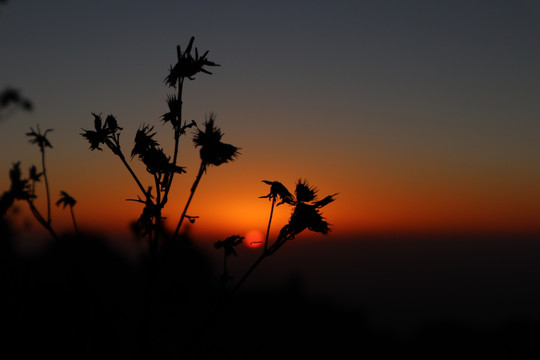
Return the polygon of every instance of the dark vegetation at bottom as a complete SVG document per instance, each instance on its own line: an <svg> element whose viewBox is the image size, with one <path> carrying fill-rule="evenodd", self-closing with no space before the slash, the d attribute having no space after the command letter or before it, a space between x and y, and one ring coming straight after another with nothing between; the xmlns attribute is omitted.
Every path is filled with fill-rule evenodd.
<svg viewBox="0 0 540 360"><path fill-rule="evenodd" d="M1 329L3 334L0 352L1 358L48 358L93 359L115 357L121 359L178 359L187 358L210 359L261 359L322 357L335 359L352 358L378 359L411 357L426 359L522 359L537 358L540 353L540 324L527 319L510 319L506 324L488 329L479 329L463 323L442 320L424 324L409 339L390 332L376 331L363 312L340 307L330 301L309 296L303 291L301 278L286 284L280 289L239 292L202 334L199 329L206 322L220 296L220 286L209 261L185 239L164 244L156 270L156 279L150 292L149 320L145 323L144 308L148 270L148 262L129 260L111 248L103 238L85 235L63 237L40 253L23 255L15 253L10 233L4 228L1 245Z"/></svg>

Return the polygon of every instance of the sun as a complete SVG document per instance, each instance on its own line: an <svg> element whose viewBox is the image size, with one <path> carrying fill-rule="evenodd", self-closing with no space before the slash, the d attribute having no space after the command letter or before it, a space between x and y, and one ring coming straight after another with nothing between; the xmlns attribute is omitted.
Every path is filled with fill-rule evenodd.
<svg viewBox="0 0 540 360"><path fill-rule="evenodd" d="M258 248L262 246L264 242L263 234L260 231L256 230L249 230L245 235L244 243L247 247L252 248Z"/></svg>

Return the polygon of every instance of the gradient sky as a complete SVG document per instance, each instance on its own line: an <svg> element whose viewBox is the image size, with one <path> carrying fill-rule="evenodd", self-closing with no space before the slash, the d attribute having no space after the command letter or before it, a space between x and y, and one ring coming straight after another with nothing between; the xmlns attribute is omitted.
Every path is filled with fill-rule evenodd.
<svg viewBox="0 0 540 360"><path fill-rule="evenodd" d="M0 7L0 87L13 86L34 102L35 112L19 113L0 123L0 190L9 188L8 171L14 161L21 160L23 169L40 162L38 148L28 143L25 134L31 125L54 129L49 138L54 147L47 159L52 195L64 189L78 200L75 210L82 228L127 231L127 224L140 213L140 205L124 201L137 196L138 189L120 163L109 151L91 152L79 132L92 127L92 112L115 115L123 129L123 149L129 154L135 132L143 122L156 126L162 144L169 153L173 146L171 128L160 125L160 115L167 111L166 97L171 91L162 83L170 64L175 63L177 43L185 47L192 35L199 50L210 50L208 58L222 65L210 76L202 74L184 86L184 117L202 123L209 112L217 113L217 124L225 132L224 141L241 147L241 156L233 163L210 169L201 182L189 213L200 216L192 231L223 236L257 229L264 232L270 203L258 197L269 192L262 179L281 181L291 189L300 177L319 187L321 196L338 192L338 200L323 210L336 236L373 232L540 232L540 67L540 3L536 1L202 1L67 1L13 0ZM178 179L165 215L173 224L177 221L198 167L198 153L185 138L179 159L189 172ZM54 207L53 224L69 229L69 212ZM276 230L288 219L288 209L278 208ZM150 184L141 167L134 165L141 175ZM19 218L32 219L23 212Z"/></svg>

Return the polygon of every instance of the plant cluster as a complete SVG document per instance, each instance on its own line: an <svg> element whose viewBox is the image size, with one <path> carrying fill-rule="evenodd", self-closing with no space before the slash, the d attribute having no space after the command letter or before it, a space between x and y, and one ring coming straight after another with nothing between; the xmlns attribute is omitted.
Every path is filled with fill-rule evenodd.
<svg viewBox="0 0 540 360"><path fill-rule="evenodd" d="M21 200L27 203L31 212L38 222L41 225L47 230L54 239L58 240L59 238L52 225L50 188L47 174L46 161L46 148L53 148L47 136L53 129L47 129L42 133L38 125L36 129L30 128L30 132L26 134L29 138L29 142L38 146L41 154L41 168L39 171L35 165L30 166L27 177L23 178L22 172L20 168L20 162L15 162L9 172L10 182L11 182L10 189L4 192L0 198L0 216L4 215L14 202L16 200ZM69 206L76 234L78 230L74 213L73 208L77 201L66 192L62 190L59 199L56 203L57 207L63 204L64 209ZM36 183L40 182L43 177L46 194L46 212L44 215L37 207L35 201L37 198Z"/></svg>
<svg viewBox="0 0 540 360"><path fill-rule="evenodd" d="M129 173L139 191L136 197L127 200L142 204L142 211L134 226L137 233L148 241L150 263L146 297L146 311L148 317L151 287L160 246L166 239L172 243L176 242L185 218L193 223L198 216L189 215L188 210L199 183L210 167L216 167L230 162L238 158L240 148L222 141L224 134L216 124L216 117L214 113L209 114L201 126L195 120L185 121L182 113L183 103L182 96L185 79L194 80L198 73L211 74L206 68L220 66L207 58L208 50L201 55L193 46L193 36L183 52L178 45L176 63L170 67L164 83L176 92L167 96L168 111L161 116L163 123L170 126L174 147L169 154L156 139L157 133L153 125L142 124L136 133L131 150L128 156L121 144L122 128L113 113L103 117L100 113L91 113L93 120L93 129L82 129L81 135L88 143L91 151L107 148L118 158ZM317 196L318 190L305 180L298 180L293 194L281 182L263 180L270 188L269 194L260 197L271 201L270 215L262 253L217 307L219 311L262 261L275 253L286 243L305 230L326 234L330 231L330 225L321 214L321 209L335 200L337 193L318 200ZM46 162L46 150L53 147L47 136L53 129L41 132L39 126L27 133L30 143L38 146L41 156L41 168L31 165L26 178L21 175L20 162L14 163L10 171L11 187L0 198L0 215L4 214L15 200L25 201L38 222L58 241L58 237L52 226L51 211L51 200ZM176 177L188 173L188 169L179 164L179 145L182 138L188 135L188 130L192 130L193 145L199 152L200 164L189 192L189 196L181 212L174 231L170 234L165 230L163 213ZM236 248L244 242L244 236L232 235L224 240L215 242L215 248L224 250L223 273L220 279L222 285L233 279L227 268L227 260L231 255L238 256ZM290 220L282 227L275 241L270 241L269 237L275 206L286 205L292 207ZM75 231L79 231L73 210L76 200L65 191L61 191L56 206L69 207ZM36 206L36 183L43 181L46 193L46 212L42 213ZM151 185L145 185L130 163L135 158L143 163Z"/></svg>
<svg viewBox="0 0 540 360"><path fill-rule="evenodd" d="M264 180L262 181L270 186L270 193L259 198L268 198L271 202L271 207L267 230L264 241L262 253L249 269L237 283L231 293L234 293L244 282L261 262L266 258L272 255L284 245L288 241L292 240L299 234L305 230L308 230L326 235L330 230L330 225L321 214L320 209L335 200L337 194L329 195L320 200L317 200L317 188L309 185L306 180L299 180L296 184L294 197L291 193L281 182ZM272 242L269 241L269 237L272 220L275 207L283 204L287 204L293 208L290 218L287 224L282 227L276 239ZM224 248L224 268L222 277L222 281L226 281L232 279L227 270L227 257L231 255L236 255L234 248L240 244L243 238L237 235L235 235L214 244L217 249Z"/></svg>

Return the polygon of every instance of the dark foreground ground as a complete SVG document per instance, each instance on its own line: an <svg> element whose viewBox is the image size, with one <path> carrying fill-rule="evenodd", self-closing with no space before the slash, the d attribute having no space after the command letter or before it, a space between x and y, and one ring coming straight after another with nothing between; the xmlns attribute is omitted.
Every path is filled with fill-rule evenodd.
<svg viewBox="0 0 540 360"><path fill-rule="evenodd" d="M502 238L361 239L333 241L297 242L266 262L246 285L214 319L210 315L224 293L217 280L221 264L185 242L164 245L155 272L155 282L148 282L148 261L130 259L114 250L101 238L89 236L67 237L37 253L22 254L13 248L14 238L5 230L2 235L0 324L3 335L0 347L0 357L7 359L48 357L77 359L120 358L178 359L183 358L218 359L258 359L307 357L384 359L409 356L427 359L519 359L540 358L540 246L534 237L516 239Z"/></svg>

